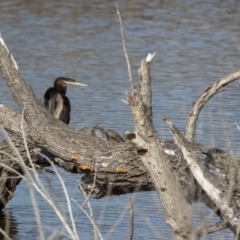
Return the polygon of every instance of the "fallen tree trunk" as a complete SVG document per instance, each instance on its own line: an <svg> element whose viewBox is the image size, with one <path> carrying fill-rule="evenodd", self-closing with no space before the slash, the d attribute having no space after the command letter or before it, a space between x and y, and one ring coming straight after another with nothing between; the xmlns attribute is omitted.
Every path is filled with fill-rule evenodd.
<svg viewBox="0 0 240 240"><path fill-rule="evenodd" d="M66 170L72 173L84 173L82 184L85 191L90 192L92 197L97 198L101 198L107 195L118 195L136 191L147 191L156 190L149 174L139 157L135 145L129 142L122 142L120 143L111 141L111 135L109 136L108 132L98 126L95 126L79 130L85 137L84 139L91 138L100 138L99 140L108 147L109 143L112 147L112 151L105 152L105 156L100 156L93 159L89 159L79 167L79 163L76 161L65 161L57 156L52 158L55 163ZM184 161L181 151L172 140L169 140L161 143L166 154L167 159L170 163L172 169L183 188L189 203L197 200L199 190L194 183L194 179L191 175L187 165ZM28 160L25 144L23 144L21 126L21 115L10 108L3 106L1 108L0 123L7 130L13 134L11 139L18 142L15 146L27 164ZM214 157L208 153L215 150L215 148L198 144L194 144L196 151L198 151L200 156L205 156L204 160L209 159L209 162ZM25 121L25 134L28 138L28 148L34 161L41 164L41 160L38 159L34 150L35 146L30 138L30 132L27 124ZM6 151L6 146L8 146L8 152L11 153L13 151L6 141L1 146L3 146L2 152ZM96 168L97 166L97 173L96 186L93 186L93 182ZM94 150L97 150L98 145L94 145ZM92 147L89 151L93 151Z"/></svg>
<svg viewBox="0 0 240 240"><path fill-rule="evenodd" d="M13 144L24 160L26 165L30 163L22 139L22 133L26 138L31 156L36 164L46 164L36 154L36 148L43 149L51 154L51 160L59 166L72 173L84 173L82 184L83 189L96 199L109 195L140 191L160 190L159 195L166 193L165 188L156 185L158 181L157 173L153 174L140 158L146 158L146 153L151 152L145 145L151 137L152 146L161 152L155 160L157 165L164 159L167 164L166 170L174 173L171 181L180 183L180 190L173 191L183 194L188 202L202 201L211 208L215 209L217 204L204 190L203 186L197 182L189 167L189 162L186 161L187 156L180 150L182 145L173 141L159 141L155 131L151 126L148 130L142 131L144 115L136 123L136 132L128 132L127 136L133 143L126 140L113 131L106 131L99 126L95 126L79 130L75 130L62 123L49 114L42 104L35 96L31 88L22 77L14 60L3 42L0 38L0 67L4 77L15 99L22 111L21 114L1 104L0 111L0 122L4 129L10 132ZM186 136L190 143L190 151L194 152L200 162L204 165L206 174L205 178L215 185L227 199L227 207L231 206L232 213L222 215L219 211L215 211L227 222L235 234L237 234L236 228L238 220L237 213L240 207L240 190L237 184L239 180L239 162L227 153L213 147L193 143L193 139L196 123ZM1 203L1 210L12 196L17 185L21 179L10 168L23 175L20 165L13 159L9 160L9 156L16 156L15 149L5 140L1 145L0 191ZM149 127L152 123L151 103L149 106L149 99L143 100L147 111L146 117ZM137 101L134 94L128 96L128 101L134 105ZM221 86L223 86L239 77L238 72ZM136 142L136 136L140 136L145 142L143 145ZM175 227L179 227L170 219L170 223ZM189 226L187 232L195 227ZM144 83L141 87L145 90Z"/></svg>

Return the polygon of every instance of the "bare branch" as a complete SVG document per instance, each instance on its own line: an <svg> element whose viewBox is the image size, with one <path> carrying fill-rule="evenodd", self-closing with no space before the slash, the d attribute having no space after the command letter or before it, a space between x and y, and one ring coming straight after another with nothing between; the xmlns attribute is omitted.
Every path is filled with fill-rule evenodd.
<svg viewBox="0 0 240 240"><path fill-rule="evenodd" d="M167 215L167 222L171 227L175 234L175 239L198 239L192 217L187 205L187 203L179 183L175 178L171 169L171 167L152 123L152 119L147 114L146 109L151 109L151 91L148 90L151 88L150 81L150 64L144 59L140 67L144 68L143 71L147 77L147 84L141 84L142 78L140 78L140 85L144 87L132 94L128 92L127 98L132 111L133 117L135 121L135 131L127 133L128 138L135 144L139 155L143 163L149 172L153 180L155 186ZM143 98L147 99L147 107L143 101ZM143 97L142 93L149 95ZM143 89L146 85L148 89Z"/></svg>
<svg viewBox="0 0 240 240"><path fill-rule="evenodd" d="M205 226L199 229L198 230L198 236L201 237L210 233L216 232L227 228L227 223L228 223L230 219L228 219L226 220ZM238 217L240 214L239 212L233 216L233 218Z"/></svg>
<svg viewBox="0 0 240 240"><path fill-rule="evenodd" d="M129 200L129 204L130 220L130 229L129 240L132 240L133 239L134 227L134 215L133 206L132 199L130 196Z"/></svg>
<svg viewBox="0 0 240 240"><path fill-rule="evenodd" d="M119 19L119 21L121 32L122 43L123 49L125 56L127 64L129 79L131 87L132 92L133 94L133 82L132 77L131 66L127 52L125 41L124 32L122 21L121 15L118 7L118 4L115 2L117 12Z"/></svg>
<svg viewBox="0 0 240 240"><path fill-rule="evenodd" d="M8 235L4 230L0 228L0 232L4 237L4 239L8 240L12 240L11 239Z"/></svg>
<svg viewBox="0 0 240 240"><path fill-rule="evenodd" d="M228 75L214 83L206 89L198 99L194 102L193 107L189 115L186 126L185 137L187 141L192 142L194 141L195 130L196 128L196 123L201 110L205 105L213 96L219 92L221 88L222 88L228 84L240 78L240 70Z"/></svg>
<svg viewBox="0 0 240 240"><path fill-rule="evenodd" d="M229 221L220 221L222 222L218 222L207 226L205 226L198 230L198 236L201 237L209 234L212 233L222 230L227 228L227 222Z"/></svg>
<svg viewBox="0 0 240 240"><path fill-rule="evenodd" d="M169 126L173 135L175 142L182 151L183 155L186 160L189 167L193 175L199 184L220 210L224 219L229 219L230 224L236 229L238 225L238 218L234 217L234 210L230 206L227 198L221 190L220 192L220 186L216 187L214 183L214 177L208 173L208 171L201 161L198 158L196 154L187 141L181 134L169 118L165 117L164 119Z"/></svg>

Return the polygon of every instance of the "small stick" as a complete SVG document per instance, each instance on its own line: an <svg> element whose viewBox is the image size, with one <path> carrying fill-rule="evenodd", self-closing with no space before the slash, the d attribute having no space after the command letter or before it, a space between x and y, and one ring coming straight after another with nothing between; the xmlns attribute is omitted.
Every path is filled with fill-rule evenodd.
<svg viewBox="0 0 240 240"><path fill-rule="evenodd" d="M198 229L197 233L199 237L201 237L210 233L213 233L227 228L228 227L227 224L230 220L234 218L239 216L240 214L239 212L235 214L232 218L224 220L223 221L208 225L208 226L203 227L199 229ZM235 235L238 236L238 234Z"/></svg>
<svg viewBox="0 0 240 240"><path fill-rule="evenodd" d="M4 230L0 228L0 232L4 237L4 239L8 240L12 240L11 239L8 235Z"/></svg>
<svg viewBox="0 0 240 240"><path fill-rule="evenodd" d="M130 196L129 200L129 204L130 218L130 229L129 240L132 240L133 239L134 225L134 215L133 206L132 199Z"/></svg>
<svg viewBox="0 0 240 240"><path fill-rule="evenodd" d="M124 33L124 31L122 21L121 15L118 7L117 3L115 2L117 13L119 18L119 22L121 31L121 35L122 41L123 49L125 56L127 64L128 70L128 72L131 88L133 94L133 82L132 78L131 67L129 59L126 48Z"/></svg>
<svg viewBox="0 0 240 240"><path fill-rule="evenodd" d="M228 220L227 221L223 221L208 225L209 226L205 226L199 229L198 229L197 233L199 237L202 237L208 235L208 234L216 232L227 228L227 224Z"/></svg>

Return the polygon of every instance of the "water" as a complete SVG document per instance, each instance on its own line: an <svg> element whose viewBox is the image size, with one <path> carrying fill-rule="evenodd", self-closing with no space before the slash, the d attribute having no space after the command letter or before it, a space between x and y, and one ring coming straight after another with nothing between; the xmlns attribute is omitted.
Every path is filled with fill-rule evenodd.
<svg viewBox="0 0 240 240"><path fill-rule="evenodd" d="M111 128L122 134L134 127L129 107L120 100L125 98L125 92L130 90L126 64L122 47L118 19L113 1L72 1L68 3L61 1L1 1L0 9L1 34L17 62L23 76L31 85L38 98L42 98L46 89L51 86L54 79L59 76L67 76L88 84L89 88L67 88L72 104L71 126L76 129L95 124L99 124L106 128ZM153 106L155 126L161 139L171 138L168 128L162 120L163 116L169 116L182 132L185 127L185 120L193 102L209 84L230 73L239 69L240 5L237 1L220 1L214 0L210 2L198 1L123 1L119 3L123 21L127 47L132 66L133 78L137 85L137 71L140 61L149 52L158 52L152 64ZM105 198L100 200L91 200L96 221L105 239L124 239L128 238L129 215L126 207L130 196L134 197L135 221L134 239L171 239L171 231L165 223L165 216L155 192ZM219 147L239 157L239 145L240 135L233 123L240 120L239 105L239 80L226 87L225 91L213 97L203 109L197 125L197 141ZM26 184L22 182L1 218L10 217L12 239L38 239L37 225ZM62 230L59 222L49 206L38 196L38 202L46 236L50 236L54 230ZM46 182L55 200L66 211L66 202L59 182L55 177L50 178L49 174L42 174L41 178ZM74 205L74 213L79 214L76 220L79 233L82 239L92 239L92 225L79 209ZM60 170L61 174L67 183L69 194L80 203L84 200L76 185L81 176L66 173ZM1 85L0 95L1 103L19 109L0 75ZM195 218L198 224L202 221L201 212L209 211L201 205L194 205ZM228 234L224 239L229 239L233 236L226 230L217 235L210 235L206 239L218 239ZM210 213L209 221L217 221Z"/></svg>

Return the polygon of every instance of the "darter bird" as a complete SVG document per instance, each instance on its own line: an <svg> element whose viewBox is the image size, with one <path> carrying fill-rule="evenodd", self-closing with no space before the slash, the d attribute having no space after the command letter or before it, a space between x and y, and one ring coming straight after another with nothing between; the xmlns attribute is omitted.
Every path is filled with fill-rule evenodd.
<svg viewBox="0 0 240 240"><path fill-rule="evenodd" d="M86 84L80 83L73 79L62 77L58 77L54 82L54 86L48 89L47 90L44 95L44 104L48 110L52 115L66 124L69 124L70 120L71 104L67 96L66 95L67 88L67 84L69 84L81 86L87 86Z"/></svg>

